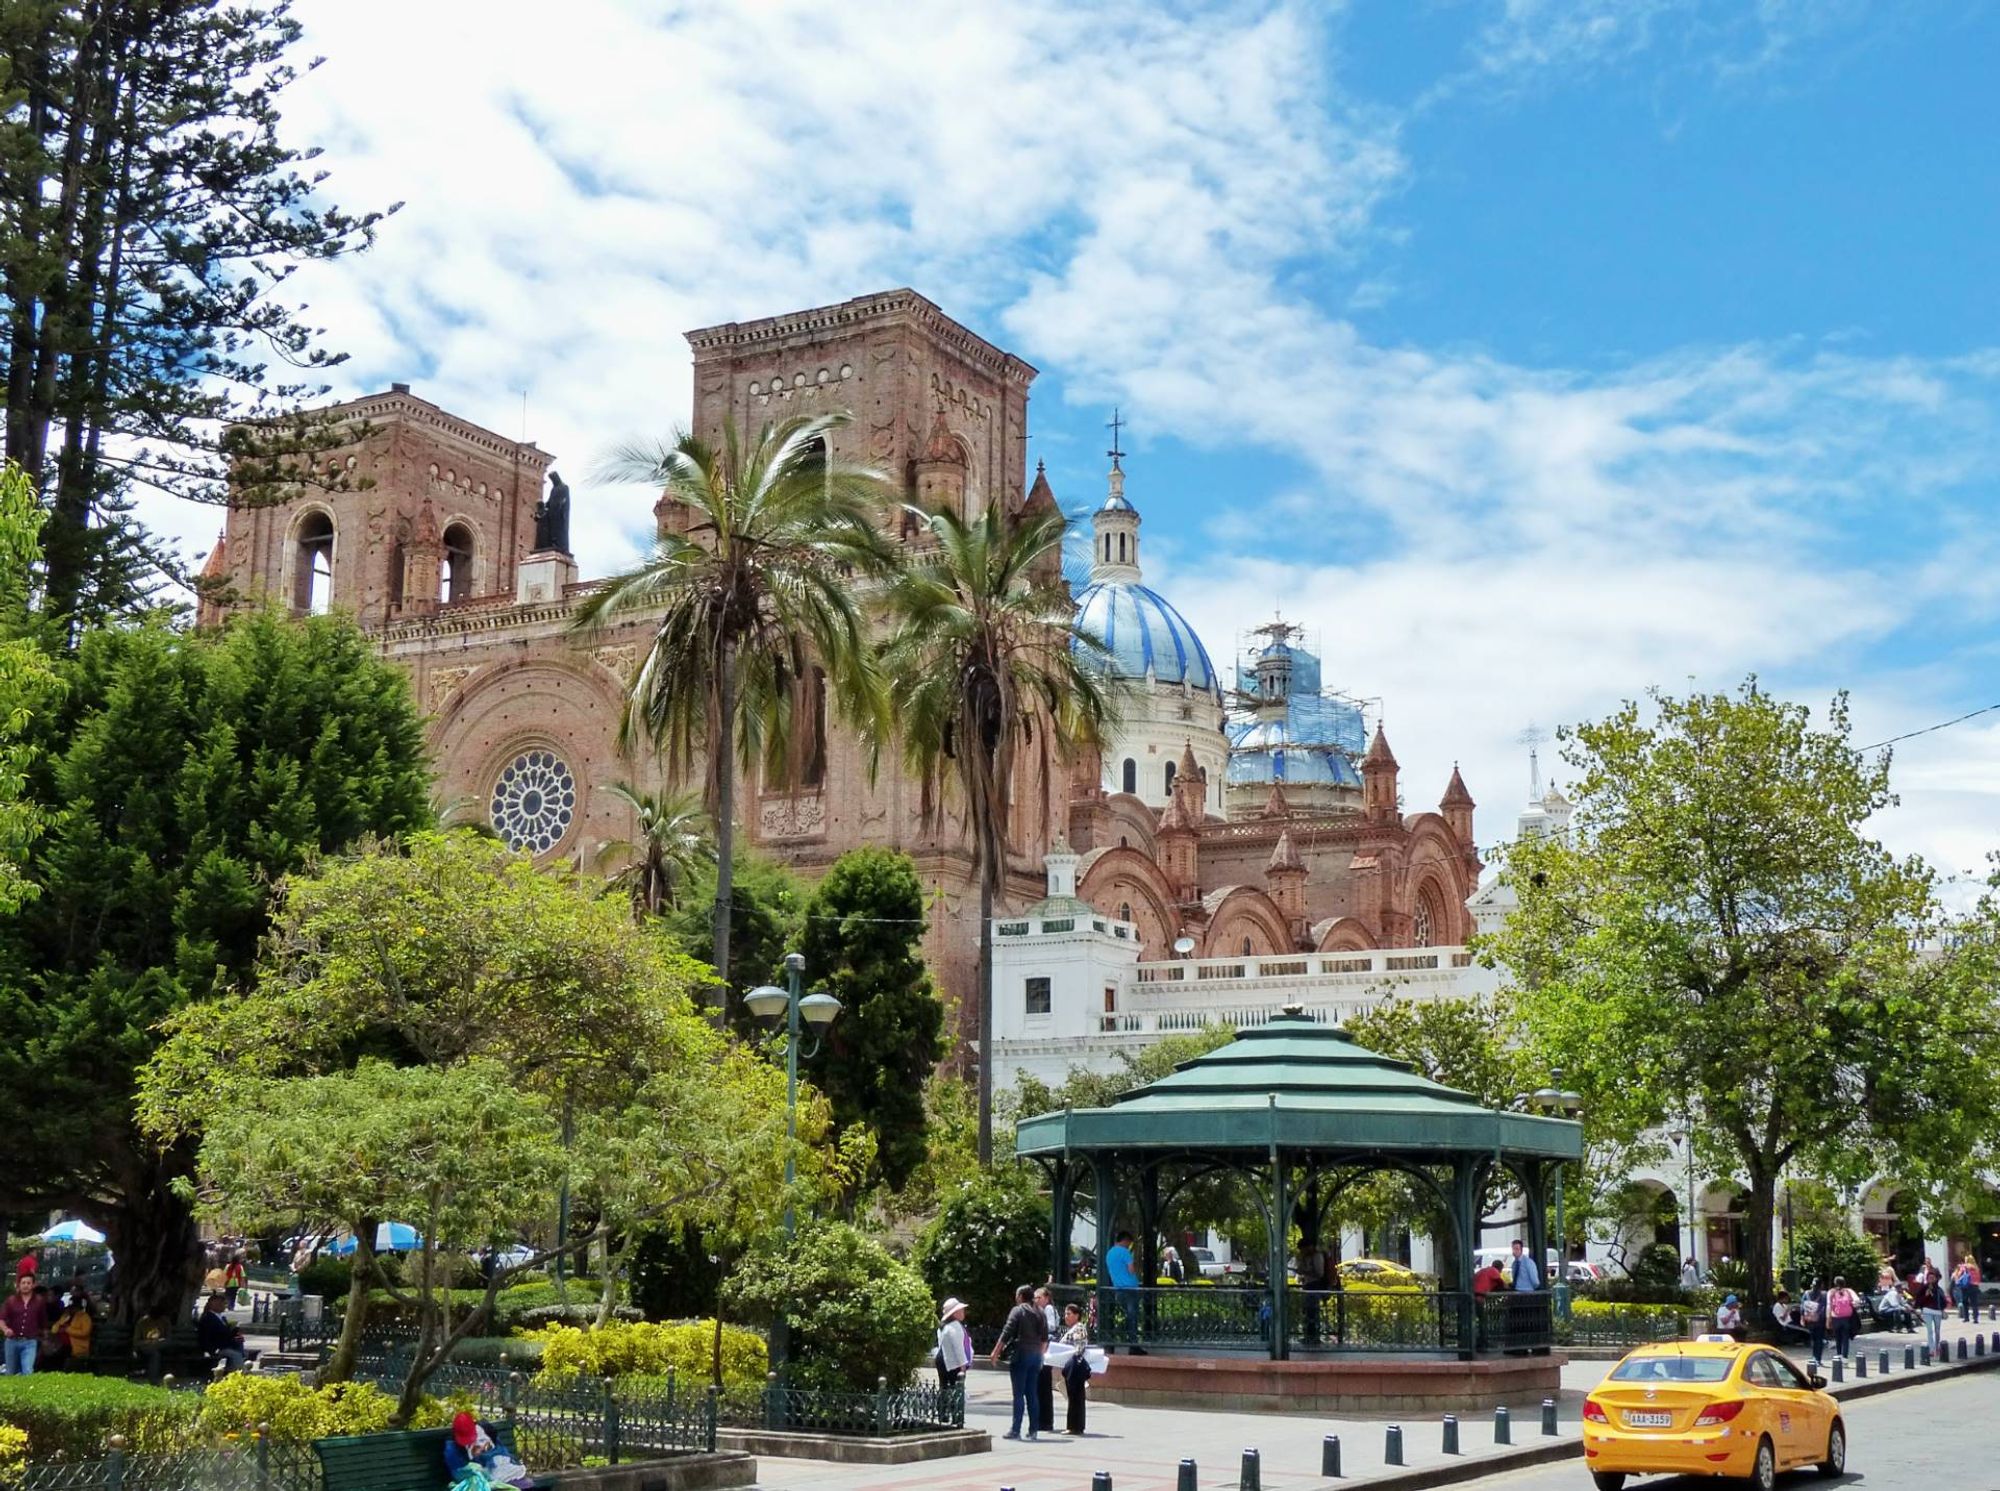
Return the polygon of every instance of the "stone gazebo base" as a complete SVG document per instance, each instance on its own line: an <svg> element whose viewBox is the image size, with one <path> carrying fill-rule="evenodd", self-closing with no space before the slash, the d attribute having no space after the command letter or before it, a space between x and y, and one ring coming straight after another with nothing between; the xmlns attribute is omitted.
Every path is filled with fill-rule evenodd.
<svg viewBox="0 0 2000 1491"><path fill-rule="evenodd" d="M1381 1414L1426 1411L1476 1413L1504 1405L1512 1409L1538 1408L1543 1399L1560 1396L1563 1354L1494 1357L1468 1361L1425 1357L1355 1356L1336 1359L1272 1361L1257 1357L1133 1356L1121 1353L1112 1358L1107 1373L1092 1378L1088 1391L1095 1400L1141 1406L1244 1412L1377 1416Z"/></svg>

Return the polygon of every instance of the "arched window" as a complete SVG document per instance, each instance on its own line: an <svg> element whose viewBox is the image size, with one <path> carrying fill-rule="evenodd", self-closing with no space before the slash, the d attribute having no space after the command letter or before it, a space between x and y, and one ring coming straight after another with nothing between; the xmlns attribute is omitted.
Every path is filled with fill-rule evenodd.
<svg viewBox="0 0 2000 1491"><path fill-rule="evenodd" d="M1242 940L1241 951L1242 956L1246 957L1251 956L1253 952L1252 939L1249 935L1245 935Z"/></svg>
<svg viewBox="0 0 2000 1491"><path fill-rule="evenodd" d="M445 530L442 540L443 548L442 572L439 599L447 603L466 599L472 594L473 570L473 537L469 527L455 522Z"/></svg>
<svg viewBox="0 0 2000 1491"><path fill-rule="evenodd" d="M1119 562L1123 563L1126 559L1126 535L1121 532L1118 536L1118 554Z"/></svg>
<svg viewBox="0 0 2000 1491"><path fill-rule="evenodd" d="M297 529L297 546L293 590L293 610L305 614L325 614L331 607L333 586L334 530L332 520L326 513L317 511L306 515Z"/></svg>
<svg viewBox="0 0 2000 1491"><path fill-rule="evenodd" d="M1137 769L1135 759L1127 758L1123 762L1121 775L1122 791L1129 794L1136 792Z"/></svg>
<svg viewBox="0 0 2000 1491"><path fill-rule="evenodd" d="M1429 947L1437 945L1436 939L1444 926L1444 910L1435 883L1427 881L1420 890L1412 915L1412 946Z"/></svg>
<svg viewBox="0 0 2000 1491"><path fill-rule="evenodd" d="M1171 794L1174 788L1176 778L1177 766L1175 762L1170 761L1165 764L1164 775L1164 785L1166 793Z"/></svg>
<svg viewBox="0 0 2000 1491"><path fill-rule="evenodd" d="M1130 903L1121 903L1120 912L1120 919L1128 923L1132 922L1132 908Z"/></svg>

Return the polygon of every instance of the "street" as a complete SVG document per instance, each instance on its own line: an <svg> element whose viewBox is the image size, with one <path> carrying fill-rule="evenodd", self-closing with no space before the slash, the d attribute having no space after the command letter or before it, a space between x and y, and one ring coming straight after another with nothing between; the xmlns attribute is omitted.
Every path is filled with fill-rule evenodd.
<svg viewBox="0 0 2000 1491"><path fill-rule="evenodd" d="M1829 1483L1810 1470L1781 1477L1779 1486L1851 1485L1873 1491L1989 1491L2000 1486L2000 1466L1993 1457L1991 1424L1998 1385L1990 1374L1980 1373L1855 1401L1842 1409L1849 1430L1847 1475ZM1588 1491L1590 1480L1580 1460L1486 1478L1473 1483L1484 1491ZM1712 1478L1670 1477L1629 1480L1628 1491L1712 1491L1719 1483Z"/></svg>

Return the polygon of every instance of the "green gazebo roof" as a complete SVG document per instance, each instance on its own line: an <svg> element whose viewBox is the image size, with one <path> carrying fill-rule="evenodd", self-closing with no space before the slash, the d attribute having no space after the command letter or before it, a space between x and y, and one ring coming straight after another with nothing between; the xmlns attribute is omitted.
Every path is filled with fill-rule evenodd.
<svg viewBox="0 0 2000 1491"><path fill-rule="evenodd" d="M1418 1075L1407 1063L1384 1057L1355 1043L1344 1031L1290 1009L1263 1026L1243 1031L1232 1042L1183 1065L1165 1077L1124 1094L1110 1107L1047 1113L1019 1123L1015 1152L1027 1158L1093 1150L1177 1150L1267 1152L1273 1144L1288 1151L1393 1152L1414 1161L1430 1155L1484 1152L1514 1158L1572 1160L1582 1157L1581 1125L1569 1120L1487 1109L1471 1096Z"/></svg>

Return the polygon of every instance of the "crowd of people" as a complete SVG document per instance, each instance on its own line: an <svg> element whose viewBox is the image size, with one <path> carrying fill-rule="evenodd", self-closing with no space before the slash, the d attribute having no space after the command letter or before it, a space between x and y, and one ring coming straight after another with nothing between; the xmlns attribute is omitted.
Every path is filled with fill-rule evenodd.
<svg viewBox="0 0 2000 1491"><path fill-rule="evenodd" d="M1943 1353L1942 1327L1946 1314L1955 1306L1962 1321L1973 1319L1980 1301L1981 1273L1968 1253L1947 1278L1934 1261L1928 1261L1904 1279L1885 1261L1870 1293L1865 1296L1837 1275L1827 1284L1817 1277L1796 1304L1784 1288L1777 1291L1771 1310L1773 1326L1782 1341L1808 1346L1815 1366L1823 1362L1830 1336L1835 1357L1846 1358L1865 1317L1871 1315L1877 1328L1907 1333L1922 1331L1934 1357ZM1717 1330L1742 1336L1744 1326L1736 1294L1729 1294L1716 1314Z"/></svg>

